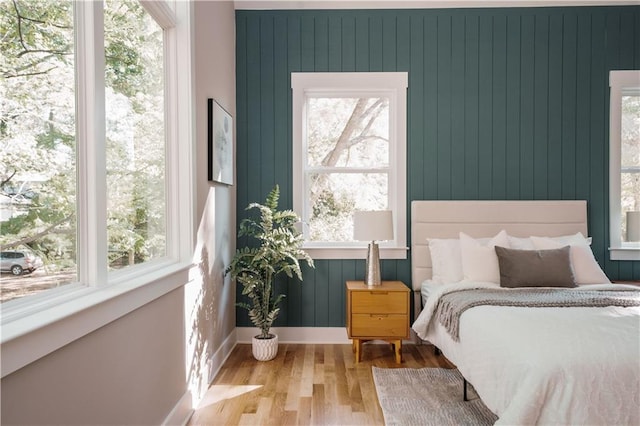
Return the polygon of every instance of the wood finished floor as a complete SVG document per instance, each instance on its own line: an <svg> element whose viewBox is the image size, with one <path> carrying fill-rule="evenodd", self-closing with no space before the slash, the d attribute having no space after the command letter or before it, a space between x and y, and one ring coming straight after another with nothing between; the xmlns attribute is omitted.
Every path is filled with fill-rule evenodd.
<svg viewBox="0 0 640 426"><path fill-rule="evenodd" d="M355 364L351 345L280 344L278 355L274 360L266 362L255 361L251 353L251 345L244 344L236 346L189 422L192 426L219 425L383 425L384 421L375 390L371 367L398 368L453 367L443 356L436 357L430 345L403 345L402 351L403 361L400 365L395 363L391 345L369 343L364 345L362 363Z"/></svg>

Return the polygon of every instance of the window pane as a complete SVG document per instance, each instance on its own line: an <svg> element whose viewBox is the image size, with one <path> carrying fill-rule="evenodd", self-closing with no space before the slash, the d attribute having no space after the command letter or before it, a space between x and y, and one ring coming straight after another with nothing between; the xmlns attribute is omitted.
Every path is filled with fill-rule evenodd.
<svg viewBox="0 0 640 426"><path fill-rule="evenodd" d="M306 221L309 225L306 241L317 242L353 242L353 230L352 215L355 210L371 210L386 209L388 204L389 132L389 99L384 97L309 97L307 101L307 167L309 171L309 206ZM316 173L317 169L326 168L352 168L352 173ZM363 168L381 170L377 173L365 173L356 171Z"/></svg>
<svg viewBox="0 0 640 426"><path fill-rule="evenodd" d="M163 31L136 0L106 0L105 5L105 88L106 110L108 239L109 267L115 269L148 261L166 255L166 215L163 50Z"/></svg>
<svg viewBox="0 0 640 426"><path fill-rule="evenodd" d="M631 167L640 167L640 96L622 96L621 141L621 152L622 168Z"/></svg>
<svg viewBox="0 0 640 426"><path fill-rule="evenodd" d="M329 167L389 167L389 98L318 98L314 97L307 100L307 135L308 165L314 167L320 166Z"/></svg>
<svg viewBox="0 0 640 426"><path fill-rule="evenodd" d="M330 174L311 174L309 178L310 182L310 218L308 219L309 231L308 241L319 242L337 241L342 242L353 241L353 223L352 218L354 210L381 210L388 209L388 175L384 173L370 173L366 174L354 173L334 173Z"/></svg>
<svg viewBox="0 0 640 426"><path fill-rule="evenodd" d="M34 0L0 1L0 23L2 30L0 41L0 216L0 244L2 248L2 260L1 302L6 301L77 281L76 269L76 171L73 6L72 1Z"/></svg>
<svg viewBox="0 0 640 426"><path fill-rule="evenodd" d="M635 211L640 211L640 96L631 96L622 96L621 141L621 183L622 241L638 241L637 236L632 227L628 232L628 226L627 221L630 216L626 212Z"/></svg>

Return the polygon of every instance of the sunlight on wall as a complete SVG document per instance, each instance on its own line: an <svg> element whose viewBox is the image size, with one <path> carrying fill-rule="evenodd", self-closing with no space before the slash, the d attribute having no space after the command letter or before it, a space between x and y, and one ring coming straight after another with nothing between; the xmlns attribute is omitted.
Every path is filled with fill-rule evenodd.
<svg viewBox="0 0 640 426"><path fill-rule="evenodd" d="M227 190L213 187L209 191L197 234L197 240L193 258L194 267L190 270L189 282L185 287L184 297L185 309L185 369L187 385L195 408L206 393L215 371L219 366L213 365L212 361L222 341L228 333L229 325L225 319L229 315L226 311L234 309L234 305L224 301L229 297L229 280L224 278L223 273L229 245L229 214L216 211L229 203L219 199L227 194L220 195Z"/></svg>
<svg viewBox="0 0 640 426"><path fill-rule="evenodd" d="M208 274L204 274L206 261L206 251L199 242L196 253L203 255L201 259L194 259L195 266L190 271L189 283L185 287L184 295L185 333L185 370L187 387L192 397L193 406L196 406L208 388L207 372L210 368L210 346L204 333L207 327L207 302L207 289Z"/></svg>

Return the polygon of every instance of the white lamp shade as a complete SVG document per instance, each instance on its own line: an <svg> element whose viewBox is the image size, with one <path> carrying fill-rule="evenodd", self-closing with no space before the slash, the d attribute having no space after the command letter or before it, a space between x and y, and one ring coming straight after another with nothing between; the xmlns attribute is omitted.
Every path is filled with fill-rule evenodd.
<svg viewBox="0 0 640 426"><path fill-rule="evenodd" d="M358 241L376 241L393 240L394 236L393 228L392 211L388 210L382 211L356 211L353 216L354 224L354 239Z"/></svg>
<svg viewBox="0 0 640 426"><path fill-rule="evenodd" d="M636 242L640 241L640 211L626 211L627 242Z"/></svg>

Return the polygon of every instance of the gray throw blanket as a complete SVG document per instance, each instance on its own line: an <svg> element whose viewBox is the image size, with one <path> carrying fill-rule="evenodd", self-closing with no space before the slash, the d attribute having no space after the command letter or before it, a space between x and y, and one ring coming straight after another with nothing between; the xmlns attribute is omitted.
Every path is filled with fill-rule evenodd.
<svg viewBox="0 0 640 426"><path fill-rule="evenodd" d="M640 306L640 289L618 290L577 290L541 288L534 289L529 288L503 290L499 289L467 289L455 291L442 295L436 308L436 315L439 321L447 330L455 342L459 340L459 320L462 313L470 308L483 305L525 307L535 308L544 307L605 307L609 306L626 307Z"/></svg>

